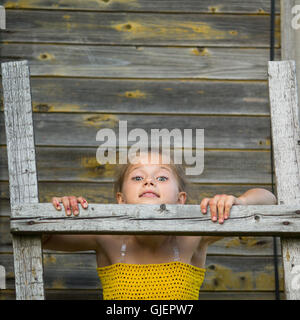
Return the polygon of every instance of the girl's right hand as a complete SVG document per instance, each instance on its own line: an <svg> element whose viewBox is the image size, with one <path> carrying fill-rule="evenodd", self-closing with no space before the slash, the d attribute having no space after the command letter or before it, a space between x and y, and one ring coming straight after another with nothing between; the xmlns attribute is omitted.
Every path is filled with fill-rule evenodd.
<svg viewBox="0 0 300 320"><path fill-rule="evenodd" d="M75 216L79 215L79 210L78 203L81 203L81 205L85 210L88 206L87 200L82 197L70 196L65 196L63 197L53 197L52 199L52 203L56 210L61 210L61 207L60 203L62 202L65 209L66 215L69 216L73 213ZM72 208L72 212L71 210Z"/></svg>

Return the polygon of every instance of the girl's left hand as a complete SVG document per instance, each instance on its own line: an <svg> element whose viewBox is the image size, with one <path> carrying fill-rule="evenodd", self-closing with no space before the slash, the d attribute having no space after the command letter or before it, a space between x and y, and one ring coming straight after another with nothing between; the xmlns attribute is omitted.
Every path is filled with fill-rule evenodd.
<svg viewBox="0 0 300 320"><path fill-rule="evenodd" d="M229 218L231 207L234 205L243 205L242 200L232 195L229 195L223 194L221 195L216 195L212 198L205 198L202 200L200 205L202 214L206 214L207 212L207 208L208 204L210 207L211 217L211 221L216 222L218 219L220 224L221 224L226 220Z"/></svg>

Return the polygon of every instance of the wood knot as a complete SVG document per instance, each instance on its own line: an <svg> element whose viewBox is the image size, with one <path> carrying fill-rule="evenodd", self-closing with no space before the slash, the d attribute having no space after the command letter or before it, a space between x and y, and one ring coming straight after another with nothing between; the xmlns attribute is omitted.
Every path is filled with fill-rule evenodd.
<svg viewBox="0 0 300 320"><path fill-rule="evenodd" d="M35 222L31 220L27 222L27 225L33 225Z"/></svg>
<svg viewBox="0 0 300 320"><path fill-rule="evenodd" d="M205 47L198 47L196 48L198 52L201 56L206 56L210 55L208 51Z"/></svg>
<svg viewBox="0 0 300 320"><path fill-rule="evenodd" d="M300 214L300 210L296 210L295 212L296 214Z"/></svg>
<svg viewBox="0 0 300 320"><path fill-rule="evenodd" d="M260 220L260 217L257 215L255 215L254 218L257 222L258 221Z"/></svg>
<svg viewBox="0 0 300 320"><path fill-rule="evenodd" d="M50 108L50 106L46 104L39 104L34 107L35 111L42 112L48 112Z"/></svg>
<svg viewBox="0 0 300 320"><path fill-rule="evenodd" d="M165 204L161 204L160 207L160 211L165 211L166 209L166 205Z"/></svg>
<svg viewBox="0 0 300 320"><path fill-rule="evenodd" d="M45 52L46 53L41 53L38 57L39 60L53 60L55 59L54 55L53 55L49 53Z"/></svg>
<svg viewBox="0 0 300 320"><path fill-rule="evenodd" d="M289 221L285 221L284 220L283 225L289 225L291 223Z"/></svg>
<svg viewBox="0 0 300 320"><path fill-rule="evenodd" d="M160 213L164 212L168 212L170 210L167 209L165 204L161 204L160 207L159 213L160 211Z"/></svg>

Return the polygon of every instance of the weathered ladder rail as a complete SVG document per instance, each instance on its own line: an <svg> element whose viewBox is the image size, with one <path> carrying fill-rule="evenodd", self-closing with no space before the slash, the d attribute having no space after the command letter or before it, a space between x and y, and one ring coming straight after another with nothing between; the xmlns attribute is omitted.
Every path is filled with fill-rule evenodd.
<svg viewBox="0 0 300 320"><path fill-rule="evenodd" d="M152 234L156 233L224 235L280 235L283 241L283 251L286 299L300 299L299 280L300 274L300 240L290 237L300 236L300 219L299 155L298 144L299 132L295 70L295 65L293 61L269 62L270 98L276 181L279 206L234 206L231 211L231 220L221 225L211 223L209 216L201 215L199 205L150 205L145 211L145 205L110 205L90 204L88 211L83 209L78 217L65 217L63 212L59 213L48 203L38 204L38 193L29 76L27 61L2 63L2 74L10 188L11 208L11 230L13 235L16 294L17 299L44 299L42 252L40 234L45 233L144 233Z"/></svg>
<svg viewBox="0 0 300 320"><path fill-rule="evenodd" d="M27 61L2 63L2 77L5 121L7 147L9 178L10 202L11 206L28 203L38 203L38 189L33 126L32 109L29 72ZM17 299L44 299L43 269L41 239L40 235L31 236L13 235L14 264L16 295Z"/></svg>
<svg viewBox="0 0 300 320"><path fill-rule="evenodd" d="M276 193L278 204L298 205L300 202L300 137L298 100L296 74L296 65L294 60L269 63L268 71L269 75L269 87L270 107L271 125L275 174ZM295 299L300 300L300 239L294 238L281 237L282 257L284 270L285 290L286 299Z"/></svg>
<svg viewBox="0 0 300 320"><path fill-rule="evenodd" d="M11 226L12 233L36 234L45 233L82 234L87 233L110 234L130 234L135 233L160 234L203 235L221 235L225 236L248 235L291 236L300 235L300 204L292 206L283 205L235 206L231 208L231 218L222 225L212 223L209 214L203 215L200 211L200 205L144 205L90 204L88 209L81 209L80 216L66 217L64 212L58 213L49 202L39 204L27 204L16 206L12 209Z"/></svg>

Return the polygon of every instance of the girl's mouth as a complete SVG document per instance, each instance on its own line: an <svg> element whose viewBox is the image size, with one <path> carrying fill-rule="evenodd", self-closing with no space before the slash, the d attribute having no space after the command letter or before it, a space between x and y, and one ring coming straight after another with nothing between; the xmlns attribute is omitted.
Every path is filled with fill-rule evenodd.
<svg viewBox="0 0 300 320"><path fill-rule="evenodd" d="M159 195L153 192L145 192L141 194L140 197L157 198L159 197Z"/></svg>

